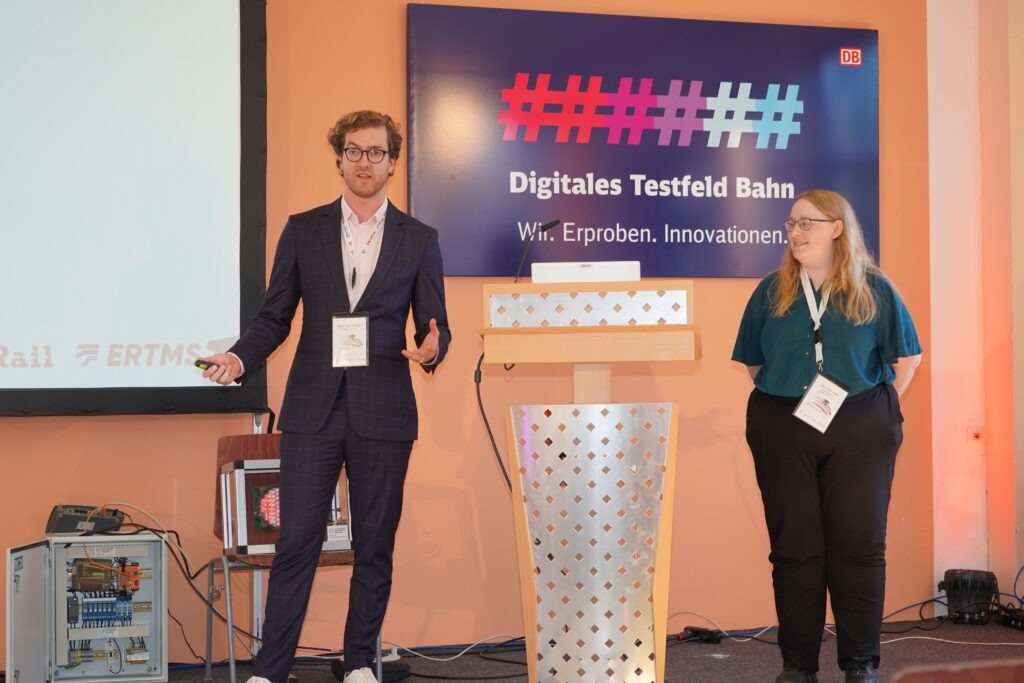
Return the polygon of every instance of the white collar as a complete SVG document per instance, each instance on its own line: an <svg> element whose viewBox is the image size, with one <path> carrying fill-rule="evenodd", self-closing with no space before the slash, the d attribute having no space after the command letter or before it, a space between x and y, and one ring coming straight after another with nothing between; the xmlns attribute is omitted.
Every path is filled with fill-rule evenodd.
<svg viewBox="0 0 1024 683"><path fill-rule="evenodd" d="M341 206L343 221L348 224L360 225L360 222L358 217L345 199L344 194L341 199ZM367 222L376 225L382 225L389 205L389 200L385 197L381 205L370 218Z"/></svg>

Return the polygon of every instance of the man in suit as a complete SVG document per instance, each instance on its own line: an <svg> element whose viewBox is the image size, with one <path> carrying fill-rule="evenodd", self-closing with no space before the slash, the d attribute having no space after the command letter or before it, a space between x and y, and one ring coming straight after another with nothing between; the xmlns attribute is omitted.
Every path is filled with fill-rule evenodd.
<svg viewBox="0 0 1024 683"><path fill-rule="evenodd" d="M246 371L259 367L287 337L299 300L303 305L302 329L281 409L281 532L270 574L263 639L250 683L284 683L290 670L306 610L333 491L343 464L347 473L355 558L344 638L346 683L376 683L370 667L391 588L393 550L411 446L417 435L418 420L409 367L412 361L431 373L444 357L451 338L445 308L442 260L436 231L395 208L386 198L386 186L398 159L403 138L389 115L360 110L342 117L327 135L346 186L341 199L289 218L280 238L265 298L252 324L228 353L209 356L204 376L223 385L244 378ZM407 349L405 331L410 309L414 320L416 348Z"/></svg>

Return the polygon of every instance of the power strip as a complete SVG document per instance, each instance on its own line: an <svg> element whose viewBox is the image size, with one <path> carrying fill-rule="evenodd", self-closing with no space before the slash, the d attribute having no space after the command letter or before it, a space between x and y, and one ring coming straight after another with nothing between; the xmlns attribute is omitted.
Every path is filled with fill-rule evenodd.
<svg viewBox="0 0 1024 683"><path fill-rule="evenodd" d="M687 626L679 635L680 640L693 642L697 641L708 644L719 644L725 635L723 632L695 626Z"/></svg>
<svg viewBox="0 0 1024 683"><path fill-rule="evenodd" d="M1024 609L1015 608L1003 605L998 620L998 624L1019 630L1024 630Z"/></svg>

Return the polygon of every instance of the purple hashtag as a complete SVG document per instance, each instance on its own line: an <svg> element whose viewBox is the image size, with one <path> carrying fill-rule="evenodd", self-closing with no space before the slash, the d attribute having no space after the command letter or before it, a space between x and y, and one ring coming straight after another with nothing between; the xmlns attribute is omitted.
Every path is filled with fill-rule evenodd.
<svg viewBox="0 0 1024 683"><path fill-rule="evenodd" d="M665 111L663 115L654 117L653 126L660 131L657 145L664 146L670 145L673 132L678 131L677 146L690 146L693 132L703 130L703 121L698 116L698 111L706 108L707 100L701 95L702 81L691 81L687 95L682 94L683 80L671 80L667 95L657 96L657 106Z"/></svg>

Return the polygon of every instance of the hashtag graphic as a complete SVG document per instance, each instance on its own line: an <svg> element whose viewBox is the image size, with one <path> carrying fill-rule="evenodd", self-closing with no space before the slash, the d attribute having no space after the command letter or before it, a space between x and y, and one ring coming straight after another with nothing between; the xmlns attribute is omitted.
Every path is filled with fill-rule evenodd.
<svg viewBox="0 0 1024 683"><path fill-rule="evenodd" d="M756 111L756 102L750 98L751 83L739 83L737 97L731 97L732 82L721 82L718 97L708 97L707 108L712 112L713 116L704 120L704 130L709 132L708 146L716 148L721 146L722 133L728 133L727 147L732 148L739 147L743 133L753 132L753 121L746 119L746 113Z"/></svg>
<svg viewBox="0 0 1024 683"><path fill-rule="evenodd" d="M757 135L756 149L767 149L772 135L776 135L776 142L775 149L787 149L790 135L799 135L801 127L800 123L794 120L794 115L803 113L803 102L797 99L799 85L787 85L785 101L779 99L780 84L769 84L765 98L757 101L757 110L761 115L761 119L754 122L753 130Z"/></svg>
<svg viewBox="0 0 1024 683"><path fill-rule="evenodd" d="M795 118L805 112L798 85L786 85L785 98L780 98L781 84L770 84L763 99L751 98L752 83L737 83L727 82L719 83L717 96L703 97L703 81L691 80L684 94L684 80L671 80L666 94L655 94L653 79L621 77L616 92L601 92L602 76L589 76L583 89L583 75L569 75L564 89L551 89L552 74L537 74L531 86L531 73L516 73L513 88L501 89L502 101L509 106L498 114L499 123L504 126L504 141L516 141L522 132L523 141L536 142L543 129L554 129L556 142L589 144L594 130L607 130L606 144L640 145L645 130L658 130L657 145L670 146L674 136L678 147L694 145L694 133L707 133L705 146L716 149L724 144L730 148L738 148L747 132L756 137L756 149L769 149L774 135L775 149L787 149L791 137L801 134L801 123Z"/></svg>
<svg viewBox="0 0 1024 683"><path fill-rule="evenodd" d="M658 142L658 146L667 146L671 144L672 132L679 132L677 146L690 146L692 134L703 130L703 120L698 117L698 111L707 107L707 99L701 96L702 81L691 81L687 95L682 94L683 80L671 80L667 95L657 96L657 106L664 110L664 114L653 118L653 126L660 131Z"/></svg>
<svg viewBox="0 0 1024 683"><path fill-rule="evenodd" d="M510 104L509 109L499 113L499 122L505 125L504 140L516 140L520 126L524 128L524 141L536 142L541 128L553 126L556 130L555 142L568 142L573 129L577 130L576 143L589 143L592 129L602 126L602 117L597 112L597 107L604 104L607 95L600 91L602 77L589 77L586 90L581 90L582 76L569 76L565 91L550 90L551 74L538 74L534 88L529 88L529 74L519 72L516 76L513 89L502 89L502 100Z"/></svg>
<svg viewBox="0 0 1024 683"><path fill-rule="evenodd" d="M605 125L608 129L608 144L620 144L623 131L628 131L627 144L632 145L639 144L644 131L653 128L654 119L646 113L649 109L657 106L657 97L651 94L654 80L647 78L641 79L637 93L632 92L633 78L624 77L620 79L618 92L609 96L608 104L612 107L612 113L604 117Z"/></svg>

